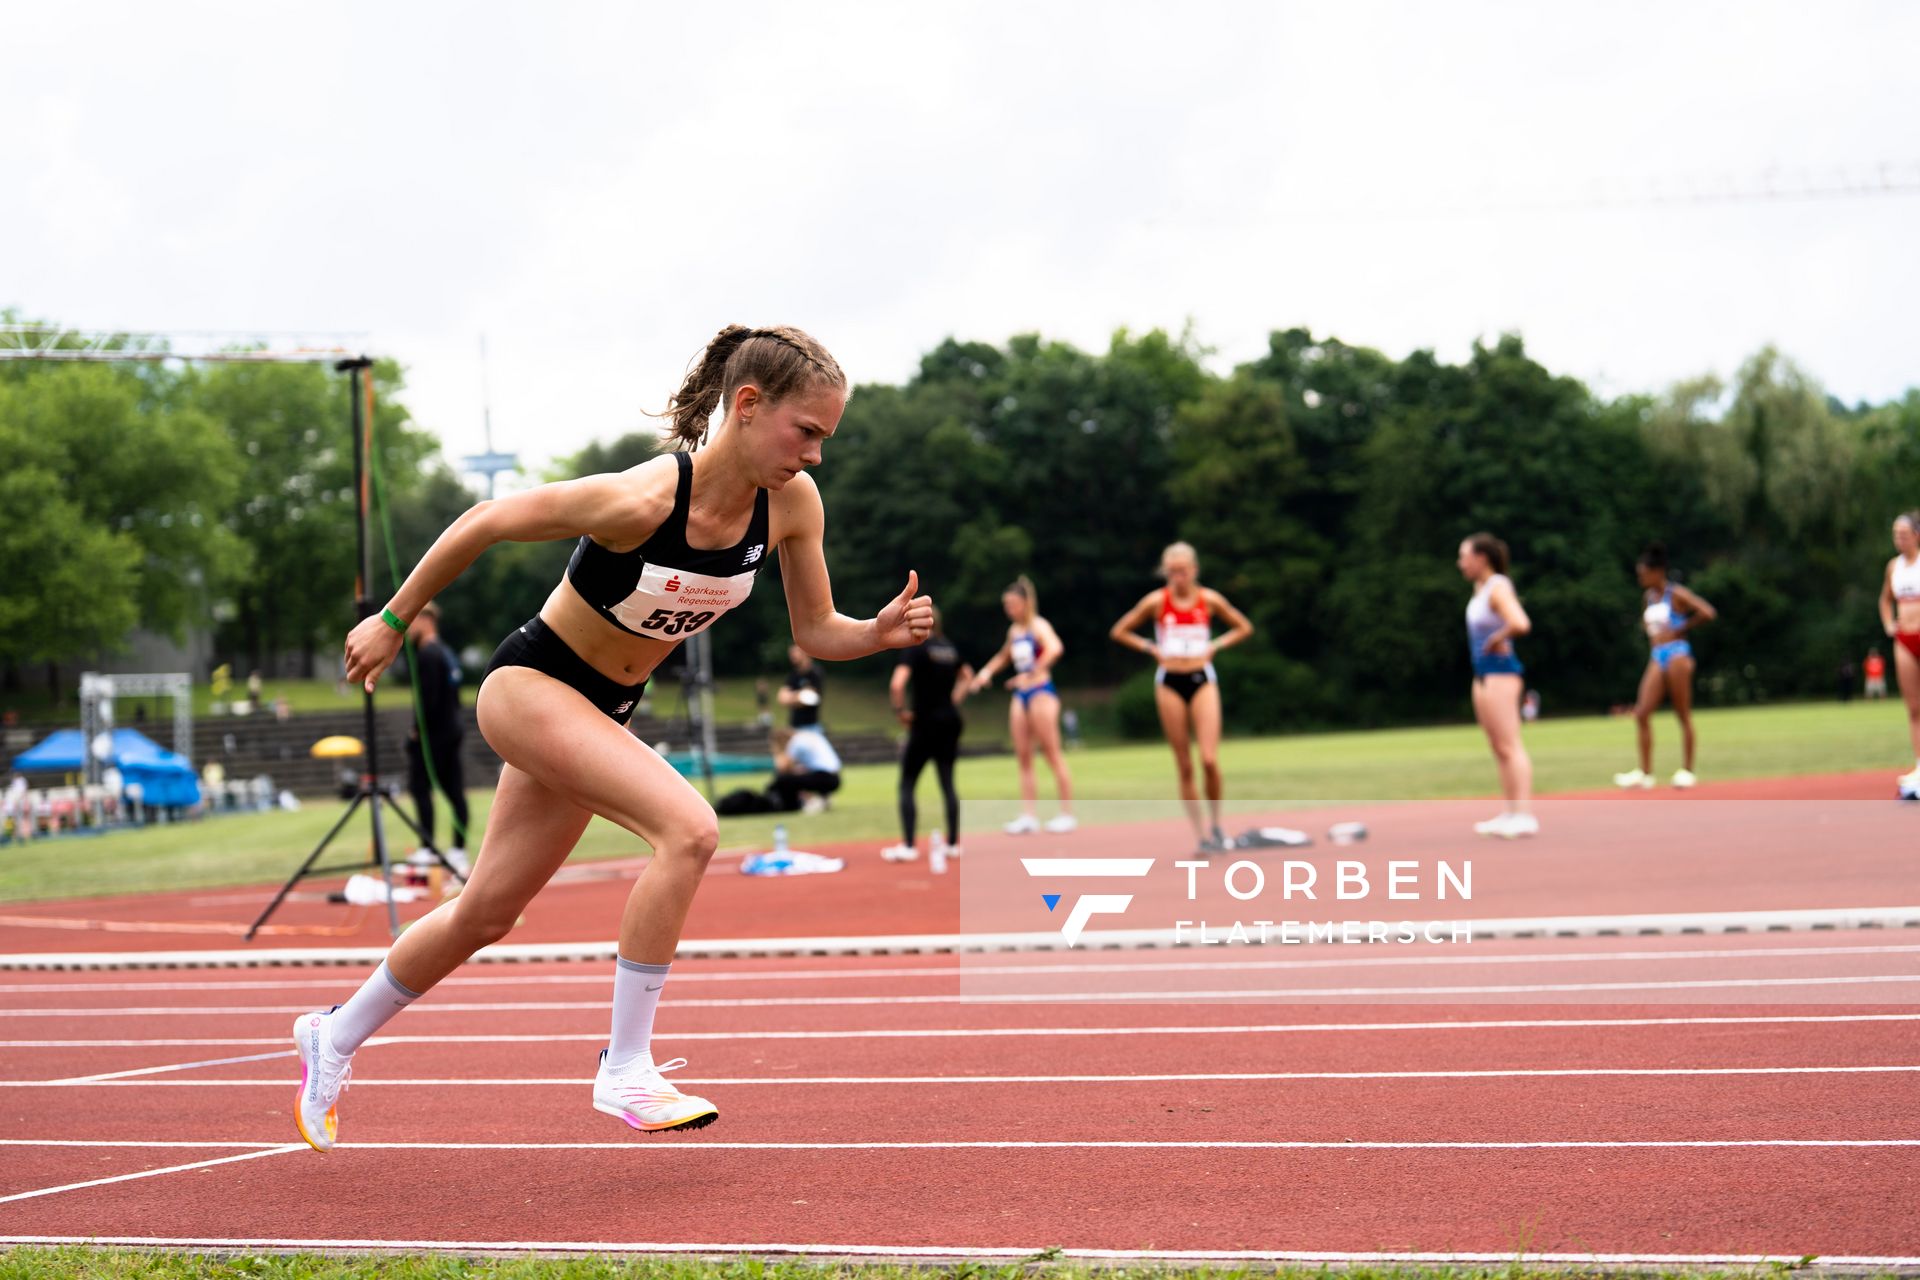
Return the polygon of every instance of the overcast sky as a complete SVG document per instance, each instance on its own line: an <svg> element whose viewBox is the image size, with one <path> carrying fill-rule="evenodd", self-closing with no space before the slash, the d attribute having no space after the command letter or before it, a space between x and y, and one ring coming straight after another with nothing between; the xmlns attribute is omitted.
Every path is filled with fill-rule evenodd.
<svg viewBox="0 0 1920 1280"><path fill-rule="evenodd" d="M8 121L0 139L0 305L85 327L358 331L409 367L409 406L455 455L480 446L480 334L487 334L496 444L537 460L640 427L721 324L799 324L827 342L856 381L900 381L946 335L995 341L1030 330L1098 349L1114 328L1193 327L1223 369L1260 351L1268 330L1300 325L1399 355L1421 346L1458 359L1476 337L1517 329L1544 362L1613 394L1734 367L1761 344L1776 342L1844 400L1889 398L1917 383L1920 196L1689 202L1690 194L1852 182L1886 164L1910 187L1920 183L1920 5L1896 3L1031 4L126 4L95 0L83 6L9 4L0 49Z"/></svg>

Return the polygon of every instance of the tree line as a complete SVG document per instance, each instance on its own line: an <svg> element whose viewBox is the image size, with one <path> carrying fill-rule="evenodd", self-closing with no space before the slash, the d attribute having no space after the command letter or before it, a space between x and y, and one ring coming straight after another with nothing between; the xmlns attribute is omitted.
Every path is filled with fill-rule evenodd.
<svg viewBox="0 0 1920 1280"><path fill-rule="evenodd" d="M1719 605L1723 621L1699 638L1701 701L1731 703L1830 691L1838 666L1880 638L1873 608L1892 515L1920 503L1920 390L1882 405L1840 405L1777 351L1756 353L1727 385L1705 377L1657 394L1605 398L1536 362L1514 335L1477 346L1458 364L1419 350L1401 359L1297 329L1273 333L1262 357L1219 375L1188 337L1119 332L1102 353L1026 335L998 344L947 340L902 385L860 385L816 475L828 511L827 552L843 611L871 612L917 568L965 654L979 662L1000 643L999 591L1024 571L1068 649L1058 675L1069 686L1125 683L1119 708L1126 727L1152 728L1141 660L1106 641L1107 626L1151 586L1161 547L1182 538L1200 549L1203 577L1254 618L1257 636L1220 658L1230 723L1247 731L1458 716L1468 672L1454 549L1463 535L1485 528L1512 545L1515 581L1537 624L1522 653L1551 710L1598 709L1629 698L1644 655L1631 562L1648 540L1667 543L1680 579ZM0 668L12 686L36 665L113 651L138 626L166 633L211 626L220 655L246 668L287 650L331 657L352 617L353 503L345 380L320 366L1 365L0 386ZM402 573L473 496L406 409L401 368L376 367L376 437ZM536 610L565 567L568 545L496 547L443 596L450 639L485 650ZM788 639L783 598L772 580L713 639L723 675L776 670ZM652 456L654 437L642 431L557 461L545 479L623 469ZM376 522L376 597L392 588Z"/></svg>

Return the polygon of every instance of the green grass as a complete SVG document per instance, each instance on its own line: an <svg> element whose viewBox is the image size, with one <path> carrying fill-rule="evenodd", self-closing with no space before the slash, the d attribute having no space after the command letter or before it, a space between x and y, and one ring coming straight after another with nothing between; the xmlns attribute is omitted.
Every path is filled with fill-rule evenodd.
<svg viewBox="0 0 1920 1280"><path fill-rule="evenodd" d="M294 813L246 815L0 848L0 902L268 882L288 874L339 815L342 805L328 800ZM1473 725L1228 740L1221 755L1230 799L1263 805L1321 801L1378 801L1487 795L1494 790L1494 772L1480 732ZM1850 771L1901 766L1909 750L1899 705L1855 702L1701 712L1701 772L1707 780ZM766 846L776 821L786 823L796 846L895 836L893 765L850 767L830 813L729 819L722 823L723 847ZM1543 721L1529 728L1527 738L1542 793L1604 787L1611 773L1633 763L1633 727L1627 719L1586 717ZM1069 756L1080 800L1097 802L1168 799L1175 795L1171 760L1162 744L1088 747ZM1011 756L963 759L959 787L967 801L1007 801L1017 796L1017 776ZM574 857L583 860L632 855L643 848L635 838L604 821L591 823ZM1656 765L1668 773L1677 762L1677 734L1669 717L1656 727ZM334 849L346 860L369 839L366 821L357 817ZM922 823L937 815L938 794L929 775L920 788ZM475 829L483 827L492 792L472 792ZM721 778L721 790L760 782L754 774ZM1050 811L1052 788L1041 767L1042 812Z"/></svg>
<svg viewBox="0 0 1920 1280"><path fill-rule="evenodd" d="M1182 1267L1117 1266L1096 1268L1051 1262L1047 1253L1023 1262L921 1266L744 1259L722 1262L669 1258L557 1258L359 1257L305 1254L207 1255L70 1248L22 1248L0 1253L0 1280L527 1280L1028 1280L1250 1280L1254 1277L1299 1280L1554 1280L1654 1272L1688 1280L1759 1280L1782 1275L1797 1263L1750 1268L1643 1268L1609 1271L1596 1267L1546 1266L1519 1262L1490 1266L1456 1266L1317 1268L1300 1266Z"/></svg>
<svg viewBox="0 0 1920 1280"><path fill-rule="evenodd" d="M853 732L892 728L896 723L884 685L868 681L843 681L829 685L825 709L830 730ZM358 710L362 703L357 689L340 690L333 682L322 680L265 680L261 696L267 709L282 696L295 713ZM0 710L17 711L23 719L36 722L78 718L77 703L71 689L63 706L55 707L42 687L0 696ZM753 680L733 678L715 681L715 718L722 723L752 723L758 711ZM166 726L172 709L168 698L122 699L117 710L119 723L132 725L137 704L148 705L148 724ZM654 714L664 718L681 714L681 696L679 683L670 675L655 683L651 690ZM375 705L381 710L406 708L411 695L407 680L389 676L376 686ZM215 699L208 684L196 684L192 690L193 715L198 719L210 717ZM981 716L983 733L1004 737L1003 715ZM234 699L247 696L243 681L220 697L223 716ZM477 692L477 671L462 686L462 699L471 706ZM1110 696L1106 691L1094 691L1074 699L1104 705ZM772 711L784 722L785 710L770 701ZM776 689L780 680L770 674L769 683Z"/></svg>

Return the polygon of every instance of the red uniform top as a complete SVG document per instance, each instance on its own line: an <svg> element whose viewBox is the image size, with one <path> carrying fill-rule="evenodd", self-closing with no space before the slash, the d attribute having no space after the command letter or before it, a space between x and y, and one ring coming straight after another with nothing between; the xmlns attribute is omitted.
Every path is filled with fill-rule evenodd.
<svg viewBox="0 0 1920 1280"><path fill-rule="evenodd" d="M1869 679L1883 679L1885 674L1885 659L1876 653L1866 657L1864 668L1865 675Z"/></svg>
<svg viewBox="0 0 1920 1280"><path fill-rule="evenodd" d="M1183 658L1206 658L1211 648L1210 617L1204 596L1198 597L1191 608L1181 609L1176 605L1170 588L1163 588L1161 607L1156 624L1157 647L1162 657Z"/></svg>

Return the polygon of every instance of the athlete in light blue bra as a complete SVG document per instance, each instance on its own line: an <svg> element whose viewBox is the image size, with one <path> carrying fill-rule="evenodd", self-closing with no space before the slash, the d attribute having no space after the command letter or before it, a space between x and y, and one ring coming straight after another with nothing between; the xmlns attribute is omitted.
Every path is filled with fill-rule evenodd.
<svg viewBox="0 0 1920 1280"><path fill-rule="evenodd" d="M1635 709L1639 766L1633 771L1614 775L1615 784L1625 789L1653 787L1651 718L1663 699L1669 697L1683 733L1683 767L1672 776L1676 788L1690 788L1698 781L1693 771L1696 741L1691 712L1695 659L1687 635L1692 628L1717 616L1712 606L1695 593L1670 581L1665 545L1657 542L1650 544L1636 563L1636 574L1643 593L1642 621L1650 642L1650 656L1640 684Z"/></svg>
<svg viewBox="0 0 1920 1280"><path fill-rule="evenodd" d="M1456 566L1475 589L1466 609L1466 622L1473 673L1472 700L1476 718L1486 734L1498 768L1505 808L1497 817L1474 825L1477 834L1510 839L1537 836L1540 824L1531 810L1532 765L1521 736L1524 670L1513 650L1512 639L1530 633L1531 623L1506 572L1509 552L1504 542L1488 533L1474 533L1459 545Z"/></svg>
<svg viewBox="0 0 1920 1280"><path fill-rule="evenodd" d="M1061 811L1044 825L1047 832L1071 832L1077 825L1071 811L1071 776L1061 750L1059 723L1061 705L1050 671L1065 650L1055 630L1037 611L1037 594L1032 582L1024 574L1003 592L1003 607L1009 619L1008 635L1000 650L975 675L968 688L975 693L987 687L1001 667L1011 664L1015 674L1007 683L1013 695L1009 705L1009 728L1016 754L1022 797L1022 813L1004 827L1009 834L1028 834L1042 829L1035 812L1037 803L1032 751L1037 743L1055 776Z"/></svg>

